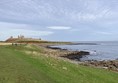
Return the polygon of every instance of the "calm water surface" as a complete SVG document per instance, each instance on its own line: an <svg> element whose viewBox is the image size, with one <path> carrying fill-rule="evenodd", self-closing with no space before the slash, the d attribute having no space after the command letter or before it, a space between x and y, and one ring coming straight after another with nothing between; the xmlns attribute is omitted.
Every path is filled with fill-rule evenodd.
<svg viewBox="0 0 118 83"><path fill-rule="evenodd" d="M96 45L90 45L86 44L80 45L67 45L53 46L56 47L65 48L69 50L74 50L85 51L89 51L90 53L90 55L88 55L80 59L81 61L90 60L114 60L118 59L118 41L108 41L106 42L77 42L80 43L96 43Z"/></svg>

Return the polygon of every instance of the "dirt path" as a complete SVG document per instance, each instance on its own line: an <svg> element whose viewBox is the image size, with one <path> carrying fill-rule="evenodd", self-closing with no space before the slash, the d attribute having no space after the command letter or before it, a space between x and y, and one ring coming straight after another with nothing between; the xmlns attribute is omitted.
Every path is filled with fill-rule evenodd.
<svg viewBox="0 0 118 83"><path fill-rule="evenodd" d="M12 43L4 43L0 42L0 45L12 45Z"/></svg>

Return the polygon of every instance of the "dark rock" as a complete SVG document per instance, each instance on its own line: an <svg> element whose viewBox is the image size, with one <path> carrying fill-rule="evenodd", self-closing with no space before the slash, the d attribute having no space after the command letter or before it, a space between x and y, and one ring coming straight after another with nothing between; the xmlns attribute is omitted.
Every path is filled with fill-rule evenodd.
<svg viewBox="0 0 118 83"><path fill-rule="evenodd" d="M89 55L91 53L84 51L74 51L70 53L68 53L61 57L67 58L73 60L81 60L79 59L86 55Z"/></svg>

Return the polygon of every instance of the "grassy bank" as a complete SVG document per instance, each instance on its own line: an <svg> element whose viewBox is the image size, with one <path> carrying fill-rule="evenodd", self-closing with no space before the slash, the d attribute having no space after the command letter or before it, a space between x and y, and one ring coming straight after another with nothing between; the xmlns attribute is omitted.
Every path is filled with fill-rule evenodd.
<svg viewBox="0 0 118 83"><path fill-rule="evenodd" d="M87 67L82 66L74 64L60 60L56 58L52 58L48 56L45 56L40 52L44 50L42 49L40 49L34 46L0 46L0 83L117 83L118 81L118 73L108 71L108 70L99 69Z"/></svg>

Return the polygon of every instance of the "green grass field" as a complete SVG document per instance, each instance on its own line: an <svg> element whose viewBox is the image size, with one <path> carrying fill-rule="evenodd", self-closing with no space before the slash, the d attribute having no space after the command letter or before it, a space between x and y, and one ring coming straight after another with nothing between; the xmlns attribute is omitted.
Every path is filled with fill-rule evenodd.
<svg viewBox="0 0 118 83"><path fill-rule="evenodd" d="M79 65L74 64L67 62L58 59L45 56L40 53L41 50L42 52L42 49L37 48L33 46L0 46L0 83L118 83L118 73L112 72L107 70L101 69L92 68Z"/></svg>

